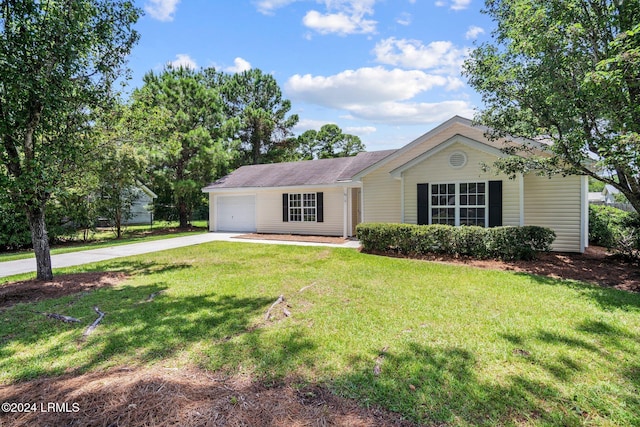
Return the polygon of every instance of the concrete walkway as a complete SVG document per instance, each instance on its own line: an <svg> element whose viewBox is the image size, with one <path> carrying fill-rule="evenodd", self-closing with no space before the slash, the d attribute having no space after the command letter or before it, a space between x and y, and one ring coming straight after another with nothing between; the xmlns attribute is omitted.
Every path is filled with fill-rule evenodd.
<svg viewBox="0 0 640 427"><path fill-rule="evenodd" d="M55 255L51 256L53 269L79 265L102 261L111 259L160 251L215 241L231 241L241 243L281 244L288 245L311 246L341 247L354 248L360 247L358 241L348 241L343 244L334 244L288 241L241 239L235 238L243 233L206 233L147 242L135 243L130 244ZM20 260L0 262L0 277L5 277L13 275L32 272L36 272L36 264L34 258Z"/></svg>

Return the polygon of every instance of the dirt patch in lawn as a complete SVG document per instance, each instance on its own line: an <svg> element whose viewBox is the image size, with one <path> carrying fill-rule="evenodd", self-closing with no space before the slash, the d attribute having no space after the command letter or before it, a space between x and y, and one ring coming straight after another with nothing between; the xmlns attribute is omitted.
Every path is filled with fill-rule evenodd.
<svg viewBox="0 0 640 427"><path fill-rule="evenodd" d="M366 408L349 399L340 398L324 387L305 384L292 379L268 386L254 382L247 378L227 378L197 369L170 369L160 368L121 368L75 376L41 379L0 387L0 401L12 403L29 402L36 405L33 412L4 413L0 419L1 426L52 425L148 426L388 426L413 426L399 415L373 406Z"/></svg>
<svg viewBox="0 0 640 427"><path fill-rule="evenodd" d="M335 244L344 244L349 240L341 237L305 235L285 234L271 234L251 233L237 236L235 238L245 239L266 240L289 241Z"/></svg>
<svg viewBox="0 0 640 427"><path fill-rule="evenodd" d="M29 303L49 299L58 298L64 296L92 290L103 287L113 286L123 281L126 277L125 273L113 272L94 272L90 273L80 273L55 276L53 280L49 281L45 281L29 280L0 285L0 309L5 308L20 303Z"/></svg>
<svg viewBox="0 0 640 427"><path fill-rule="evenodd" d="M420 257L425 260L450 264L460 264L489 269L520 272L546 276L559 279L576 280L601 286L634 292L640 292L640 265L636 262L631 262L608 252L604 248L596 246L589 246L584 254L551 252L539 254L537 259L529 261L476 260L472 258L434 255Z"/></svg>

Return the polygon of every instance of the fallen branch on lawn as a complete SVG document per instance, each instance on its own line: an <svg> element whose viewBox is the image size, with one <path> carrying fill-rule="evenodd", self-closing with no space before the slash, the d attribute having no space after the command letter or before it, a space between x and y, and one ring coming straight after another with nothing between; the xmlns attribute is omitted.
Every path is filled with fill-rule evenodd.
<svg viewBox="0 0 640 427"><path fill-rule="evenodd" d="M277 305L285 301L284 295L280 295L277 300L273 303L266 313L265 318L265 320L269 320L269 317L270 319L272 309Z"/></svg>
<svg viewBox="0 0 640 427"><path fill-rule="evenodd" d="M302 292L307 289L315 285L316 283L314 282L309 285L305 286L298 291L299 293Z"/></svg>
<svg viewBox="0 0 640 427"><path fill-rule="evenodd" d="M80 322L80 320L76 318L60 314L54 313L40 313L42 314L49 318L62 321L68 323L76 323Z"/></svg>
<svg viewBox="0 0 640 427"><path fill-rule="evenodd" d="M99 316L85 331L82 336L82 339L84 339L91 334L102 320L105 315L105 313L101 312L97 306L95 306L94 309Z"/></svg>

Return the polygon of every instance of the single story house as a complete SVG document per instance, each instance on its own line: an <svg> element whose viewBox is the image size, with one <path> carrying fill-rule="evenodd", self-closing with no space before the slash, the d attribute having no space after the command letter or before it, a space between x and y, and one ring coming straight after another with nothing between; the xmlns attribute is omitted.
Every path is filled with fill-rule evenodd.
<svg viewBox="0 0 640 427"><path fill-rule="evenodd" d="M505 141L491 141L485 137L486 128L473 125L470 120L456 116L423 135L400 149L360 153L354 157L244 166L204 188L210 199L210 231L226 231L321 235L349 237L355 235L355 226L361 222L378 222L424 224L476 225L484 227L534 225L552 228L558 234L552 248L557 251L583 252L588 244L588 181L586 176L540 176L536 174L520 174L513 179L482 168L505 155L501 150Z"/></svg>

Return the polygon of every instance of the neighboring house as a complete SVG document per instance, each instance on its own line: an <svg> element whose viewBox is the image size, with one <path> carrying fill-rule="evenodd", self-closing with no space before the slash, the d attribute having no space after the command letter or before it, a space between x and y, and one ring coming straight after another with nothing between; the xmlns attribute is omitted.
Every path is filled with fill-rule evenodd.
<svg viewBox="0 0 640 427"><path fill-rule="evenodd" d="M136 185L137 194L131 206L130 216L124 223L128 225L141 224L151 224L153 217L152 217L154 198L155 200L158 196L145 185L138 181L137 180Z"/></svg>
<svg viewBox="0 0 640 427"><path fill-rule="evenodd" d="M490 165L498 158L506 155L500 150L504 141L490 141L484 135L486 128L472 125L470 120L456 116L398 150L359 153L355 157L245 166L202 189L210 196L210 231L224 231L351 236L355 234L355 226L361 222L386 222L420 224L478 225L488 227L506 225L537 225L551 228L558 234L552 249L559 251L583 252L588 244L588 182L585 176L555 176L551 178L529 174L510 179L505 175L484 171L482 165Z"/></svg>
<svg viewBox="0 0 640 427"><path fill-rule="evenodd" d="M122 219L122 225L134 225L151 224L153 220L153 207L154 201L158 196L145 185L136 179L136 185L131 187L123 193L123 198L128 199L129 195L133 196L128 217ZM107 227L113 224L114 218L99 217L97 222L98 226Z"/></svg>
<svg viewBox="0 0 640 427"><path fill-rule="evenodd" d="M593 203L610 205L616 203L616 195L620 193L616 188L607 183L601 192L589 192L589 202Z"/></svg>

